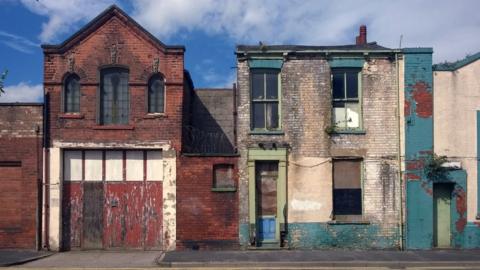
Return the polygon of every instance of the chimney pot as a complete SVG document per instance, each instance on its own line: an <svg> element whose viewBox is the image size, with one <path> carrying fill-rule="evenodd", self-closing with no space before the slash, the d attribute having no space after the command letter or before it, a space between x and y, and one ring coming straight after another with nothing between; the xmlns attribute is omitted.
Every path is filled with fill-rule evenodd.
<svg viewBox="0 0 480 270"><path fill-rule="evenodd" d="M356 45L363 45L367 44L367 29L366 25L361 25L359 30L359 34L356 38Z"/></svg>

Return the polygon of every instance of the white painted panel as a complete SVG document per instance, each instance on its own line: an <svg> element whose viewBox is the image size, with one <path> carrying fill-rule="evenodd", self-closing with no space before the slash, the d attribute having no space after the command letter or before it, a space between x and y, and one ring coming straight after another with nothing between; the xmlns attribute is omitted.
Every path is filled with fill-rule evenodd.
<svg viewBox="0 0 480 270"><path fill-rule="evenodd" d="M160 151L147 151L147 171L146 180L149 181L163 181L163 169L162 152Z"/></svg>
<svg viewBox="0 0 480 270"><path fill-rule="evenodd" d="M103 157L102 155L102 151L97 151L93 150L91 151L85 151L85 181L102 181L102 161Z"/></svg>
<svg viewBox="0 0 480 270"><path fill-rule="evenodd" d="M82 180L82 152L80 151L73 151L65 150L64 153L64 180L67 181L78 181Z"/></svg>
<svg viewBox="0 0 480 270"><path fill-rule="evenodd" d="M122 181L123 179L123 151L106 151L105 172L105 180L108 181Z"/></svg>
<svg viewBox="0 0 480 270"><path fill-rule="evenodd" d="M127 151L126 158L126 180L129 181L143 181L144 164L143 151Z"/></svg>

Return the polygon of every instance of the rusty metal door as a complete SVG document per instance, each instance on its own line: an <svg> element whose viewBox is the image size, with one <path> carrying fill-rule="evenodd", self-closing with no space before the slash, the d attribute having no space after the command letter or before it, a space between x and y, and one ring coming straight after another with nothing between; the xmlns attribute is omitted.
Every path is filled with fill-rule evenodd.
<svg viewBox="0 0 480 270"><path fill-rule="evenodd" d="M82 249L99 249L103 248L103 243L102 239L103 231L103 217L104 197L103 182L84 182L84 190L83 223L83 242Z"/></svg>

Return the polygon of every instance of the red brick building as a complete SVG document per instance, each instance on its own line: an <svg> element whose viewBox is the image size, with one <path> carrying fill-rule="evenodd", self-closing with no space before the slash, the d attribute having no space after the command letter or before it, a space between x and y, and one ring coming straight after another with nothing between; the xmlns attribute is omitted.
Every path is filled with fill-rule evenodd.
<svg viewBox="0 0 480 270"><path fill-rule="evenodd" d="M236 246L238 242L238 197L236 191L236 159L233 135L233 119L234 97L232 90L218 90L223 104L230 108L209 112L216 103L213 98L207 107L195 93L189 74L184 68L184 46L167 46L154 37L116 6L112 6L60 45L44 45L44 78L47 133L46 185L45 230L44 245L52 250L132 248L169 250L177 248L204 248ZM210 144L223 146L209 149Z"/></svg>
<svg viewBox="0 0 480 270"><path fill-rule="evenodd" d="M9 103L0 103L0 110L0 206L0 248L36 249L39 245L41 217L41 205L42 155L43 134L42 117L43 104Z"/></svg>

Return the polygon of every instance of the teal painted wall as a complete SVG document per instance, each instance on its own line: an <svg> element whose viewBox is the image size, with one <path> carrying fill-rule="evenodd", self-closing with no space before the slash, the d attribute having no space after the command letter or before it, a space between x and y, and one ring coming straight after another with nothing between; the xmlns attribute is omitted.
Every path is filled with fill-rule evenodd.
<svg viewBox="0 0 480 270"><path fill-rule="evenodd" d="M387 237L382 235L381 226L374 224L340 224L318 223L290 223L288 226L288 235L287 239L289 248L308 249L330 249L334 248L345 249L393 249L398 248L400 239L398 234L391 234ZM392 228L392 230L399 231L396 229Z"/></svg>
<svg viewBox="0 0 480 270"><path fill-rule="evenodd" d="M427 249L432 247L433 231L433 214L432 183L429 182L424 172L424 159L433 152L433 100L432 96L433 92L432 85L433 76L432 71L432 49L425 48L411 49L404 49L405 77L405 152L406 172L405 170L406 190L406 247L412 249Z"/></svg>

